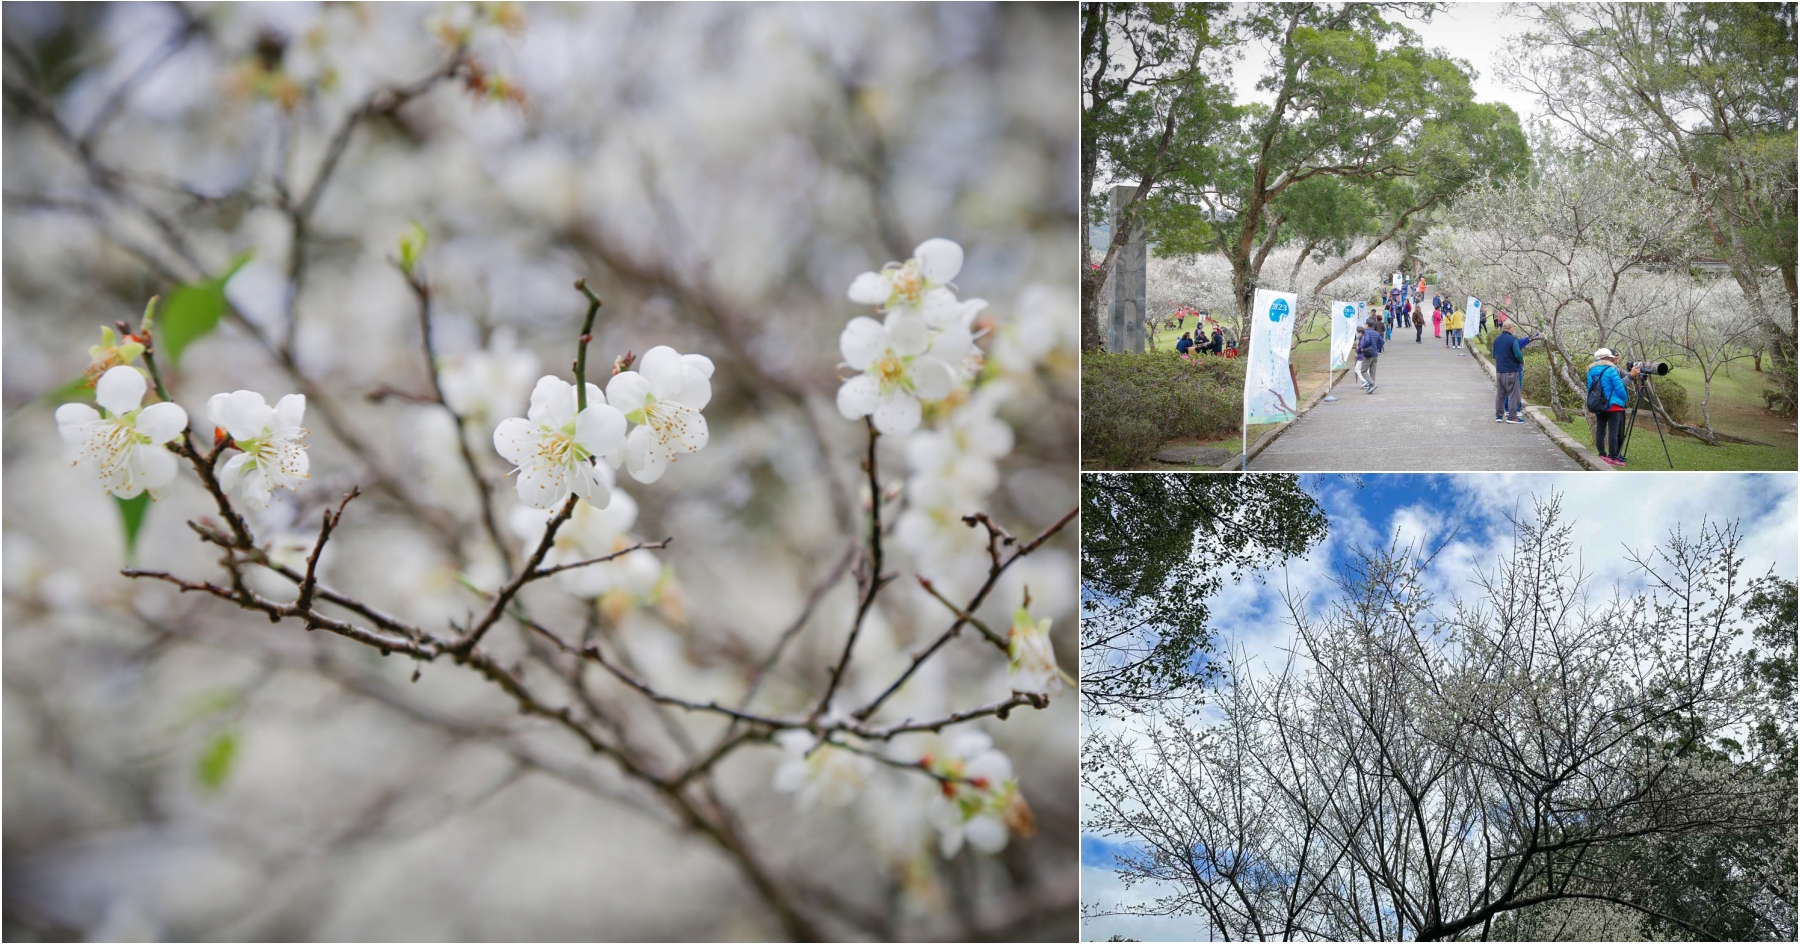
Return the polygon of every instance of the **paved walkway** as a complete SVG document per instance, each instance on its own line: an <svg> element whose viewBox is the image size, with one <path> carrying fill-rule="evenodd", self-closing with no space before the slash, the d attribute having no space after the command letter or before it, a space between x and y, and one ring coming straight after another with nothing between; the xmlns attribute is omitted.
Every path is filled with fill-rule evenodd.
<svg viewBox="0 0 1800 945"><path fill-rule="evenodd" d="M1305 413L1249 464L1251 469L1271 471L1424 471L1577 470L1582 468L1533 423L1503 424L1493 422L1494 383L1469 354L1444 348L1442 338L1433 338L1427 321L1423 343L1414 343L1412 328L1396 329L1377 365L1378 391L1365 395L1351 372L1335 386L1336 402L1321 402Z"/></svg>

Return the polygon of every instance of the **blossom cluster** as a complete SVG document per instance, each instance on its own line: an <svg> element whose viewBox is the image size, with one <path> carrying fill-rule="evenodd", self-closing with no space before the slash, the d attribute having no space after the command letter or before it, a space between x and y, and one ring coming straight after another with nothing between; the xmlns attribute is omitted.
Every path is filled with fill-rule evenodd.
<svg viewBox="0 0 1800 945"><path fill-rule="evenodd" d="M139 369L123 363L108 367L95 383L96 408L83 403L65 403L55 412L60 432L73 455L72 465L92 477L106 491L123 500L148 492L152 498L160 497L179 471L175 453L167 446L188 430L190 420L184 408L170 401L141 405L150 387ZM309 461L304 444L305 396L291 393L270 408L261 394L245 389L209 397L208 410L220 447L230 445L239 451L218 471L219 486L257 508L268 509L278 488L294 490L308 477ZM143 353L143 345L133 342L127 358Z"/></svg>
<svg viewBox="0 0 1800 945"><path fill-rule="evenodd" d="M908 469L902 510L893 525L896 546L955 585L959 575L987 573L985 538L964 519L983 510L1002 481L998 464L1014 447L1014 431L998 413L1058 344L1058 331L1025 313L1055 310L1046 300L1031 296L1019 318L976 324L989 303L980 299L961 300L952 281L962 269L964 250L954 241L935 237L918 245L911 259L856 276L847 293L851 301L876 307L881 319L858 315L844 327L839 348L851 375L839 387L836 404L846 419L868 417L881 436L901 439ZM964 728L942 735L897 740L881 748L853 746L803 730L782 731L776 737L787 757L774 776L776 788L796 793L800 807L845 806L864 794L877 793L890 813L895 802L923 801L926 815L912 824L936 832L938 852L948 859L967 846L986 854L998 853L1014 835L1029 835L1035 828L1008 759L980 729ZM1050 620L1034 621L1022 606L1007 637L1008 685L1013 692L1046 698L1061 691L1066 676L1057 666L1048 635ZM927 794L878 779L879 772L909 769L923 773L936 788Z"/></svg>

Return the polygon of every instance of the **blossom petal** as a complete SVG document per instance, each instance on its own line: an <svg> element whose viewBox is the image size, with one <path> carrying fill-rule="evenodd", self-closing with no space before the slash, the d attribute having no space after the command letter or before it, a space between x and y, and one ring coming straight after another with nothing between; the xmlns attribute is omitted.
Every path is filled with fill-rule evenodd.
<svg viewBox="0 0 1800 945"><path fill-rule="evenodd" d="M575 465L569 477L571 490L577 495L591 503L602 505L608 504L611 498L612 480L610 467L597 466L586 461L579 461ZM606 469L604 474L598 470Z"/></svg>
<svg viewBox="0 0 1800 945"><path fill-rule="evenodd" d="M246 466L251 463L251 457L247 454L240 453L227 461L220 471L219 476L219 484L222 490L229 493L236 490L244 477L246 472Z"/></svg>
<svg viewBox="0 0 1800 945"><path fill-rule="evenodd" d="M136 479L138 484L149 490L159 490L173 481L178 473L178 466L174 455L166 450L156 446L140 444L133 447L140 472ZM185 427L185 414L182 422Z"/></svg>
<svg viewBox="0 0 1800 945"><path fill-rule="evenodd" d="M631 431L626 443L625 457L626 467L635 480L644 483L653 483L661 478L669 462L669 454L666 448L653 437L648 427L640 426Z"/></svg>
<svg viewBox="0 0 1800 945"><path fill-rule="evenodd" d="M873 414L874 424L879 432L884 435L897 437L906 436L918 428L921 420L921 409L919 400L911 394L904 391L895 391L881 396Z"/></svg>
<svg viewBox="0 0 1800 945"><path fill-rule="evenodd" d="M854 420L874 413L879 404L879 383L874 376L862 374L847 380L840 388L837 394L837 405L843 417Z"/></svg>
<svg viewBox="0 0 1800 945"><path fill-rule="evenodd" d="M865 316L858 316L847 323L840 336L840 351L848 364L858 370L865 370L877 360L888 348L888 332L881 322Z"/></svg>
<svg viewBox="0 0 1800 945"><path fill-rule="evenodd" d="M234 440L244 441L258 438L266 434L274 416L274 410L267 405L262 395L253 391L240 390L209 399L209 410L213 412L214 425L224 427Z"/></svg>
<svg viewBox="0 0 1800 945"><path fill-rule="evenodd" d="M115 416L127 413L138 408L147 390L147 381L136 369L123 365L118 365L105 372L96 384L95 396L99 405Z"/></svg>
<svg viewBox="0 0 1800 945"><path fill-rule="evenodd" d="M849 288L848 296L851 301L868 305L883 305L892 294L892 284L891 279L878 272L864 272L855 278Z"/></svg>
<svg viewBox="0 0 1800 945"><path fill-rule="evenodd" d="M516 466L522 465L535 451L540 438L538 426L524 419L518 418L508 418L500 423L494 432L493 441L497 452L507 461Z"/></svg>
<svg viewBox="0 0 1800 945"><path fill-rule="evenodd" d="M625 371L613 376L606 387L606 399L609 404L623 413L628 415L642 409L652 395L652 385L637 371Z"/></svg>
<svg viewBox="0 0 1800 945"><path fill-rule="evenodd" d="M1006 847L1009 836L1008 828L1000 818L990 815L981 815L972 819L965 825L964 832L969 845L982 852L990 855L999 853Z"/></svg>
<svg viewBox="0 0 1800 945"><path fill-rule="evenodd" d="M596 403L590 400L590 405L576 417L576 429L574 440L591 454L602 455L613 452L623 443L626 431L626 419L618 409L604 402Z"/></svg>
<svg viewBox="0 0 1800 945"><path fill-rule="evenodd" d="M533 422L559 429L573 418L575 402L573 385L553 375L544 375L539 379L532 392L527 418Z"/></svg>
<svg viewBox="0 0 1800 945"><path fill-rule="evenodd" d="M523 465L518 470L517 491L523 503L534 508L543 509L552 509L558 506L570 492L567 470L544 465Z"/></svg>
<svg viewBox="0 0 1800 945"><path fill-rule="evenodd" d="M135 427L139 434L149 438L152 443L159 444L165 443L179 436L188 426L188 417L184 409L177 404L170 402L161 402L146 407L137 415Z"/></svg>
<svg viewBox="0 0 1800 945"><path fill-rule="evenodd" d="M960 271L964 258L964 252L961 246L955 242L944 238L931 238L920 244L914 251L914 256L918 259L921 273L932 283L942 285L953 280Z"/></svg>
<svg viewBox="0 0 1800 945"><path fill-rule="evenodd" d="M283 396L276 405L273 427L278 430L302 426L306 402L305 395L296 393Z"/></svg>
<svg viewBox="0 0 1800 945"><path fill-rule="evenodd" d="M711 359L703 355L695 354L685 354L680 357L684 367L691 371L698 372L703 378L710 379L714 372L714 365Z"/></svg>
<svg viewBox="0 0 1800 945"><path fill-rule="evenodd" d="M995 750L989 750L981 753L970 760L965 770L965 775L972 779L983 779L991 786L999 786L1013 777L1013 770L1009 757L1003 753Z"/></svg>
<svg viewBox="0 0 1800 945"><path fill-rule="evenodd" d="M649 384L652 392L660 399L672 399L683 387L683 367L680 355L671 347L658 345L646 352L638 362L637 370Z"/></svg>
<svg viewBox="0 0 1800 945"><path fill-rule="evenodd" d="M947 365L961 364L971 352L974 344L973 339L967 329L959 325L953 325L942 330L933 341L928 352L930 357L943 362Z"/></svg>
<svg viewBox="0 0 1800 945"><path fill-rule="evenodd" d="M62 437L69 442L78 443L84 436L83 427L100 420L100 415L94 408L82 403L68 403L58 408L54 415Z"/></svg>
<svg viewBox="0 0 1800 945"><path fill-rule="evenodd" d="M950 367L941 361L929 356L917 358L910 367L909 376L913 385L913 393L919 399L927 402L940 400L948 396L954 387L955 377Z"/></svg>
<svg viewBox="0 0 1800 945"><path fill-rule="evenodd" d="M896 310L887 317L886 332L888 345L897 355L906 356L922 354L929 348L930 338L927 324L921 317Z"/></svg>

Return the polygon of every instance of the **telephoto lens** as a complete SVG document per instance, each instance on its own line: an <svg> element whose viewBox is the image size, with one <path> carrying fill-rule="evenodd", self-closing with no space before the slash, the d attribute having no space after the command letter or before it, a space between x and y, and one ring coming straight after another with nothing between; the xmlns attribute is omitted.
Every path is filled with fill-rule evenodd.
<svg viewBox="0 0 1800 945"><path fill-rule="evenodd" d="M1669 362L1659 361L1638 361L1629 363L1628 370L1634 368L1642 375L1650 375L1663 376L1669 373L1670 367Z"/></svg>

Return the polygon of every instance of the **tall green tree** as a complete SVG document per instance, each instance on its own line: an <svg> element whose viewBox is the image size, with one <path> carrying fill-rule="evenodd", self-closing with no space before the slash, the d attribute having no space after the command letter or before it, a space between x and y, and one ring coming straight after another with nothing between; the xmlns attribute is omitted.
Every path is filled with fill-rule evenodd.
<svg viewBox="0 0 1800 945"><path fill-rule="evenodd" d="M1087 707L1108 715L1134 712L1205 686L1218 672L1207 656L1212 649L1211 602L1227 582L1304 553L1326 535L1327 522L1321 509L1293 475L1207 475L1101 474L1082 477L1081 628L1082 696Z"/></svg>
<svg viewBox="0 0 1800 945"><path fill-rule="evenodd" d="M1411 240L1425 217L1481 177L1518 174L1529 166L1530 150L1515 114L1506 105L1475 102L1468 64L1421 46L1419 37L1391 14L1429 18L1438 4L1255 4L1231 17L1233 40L1272 50L1257 87L1274 98L1235 109L1237 120L1222 127L1214 163L1186 168L1154 196L1156 235L1164 252L1217 250L1231 262L1239 317L1246 315L1271 250L1295 239L1308 245L1348 235L1368 235L1362 251L1345 259L1339 272L1325 274L1326 284L1393 239ZM1344 201L1360 215L1361 225L1347 224L1342 213L1318 213L1321 198ZM1180 226L1197 214L1211 226Z"/></svg>
<svg viewBox="0 0 1800 945"><path fill-rule="evenodd" d="M1091 264L1093 253L1088 227L1081 227L1082 350L1097 350L1102 342L1099 324L1100 290L1118 252L1141 219L1152 196L1176 176L1199 174L1216 163L1216 128L1233 116L1230 93L1219 79L1230 75L1225 53L1231 30L1222 27L1227 3L1083 3L1083 36L1081 188L1091 223L1107 212L1106 192L1114 183L1135 186L1135 194L1123 207L1097 267Z"/></svg>
<svg viewBox="0 0 1800 945"><path fill-rule="evenodd" d="M1796 281L1796 192L1796 15L1793 3L1714 3L1680 4L1601 3L1593 4L1527 4L1519 10L1529 26L1505 59L1502 74L1537 97L1547 118L1571 143L1620 158L1700 213L1702 235L1728 265L1764 332L1776 382L1767 395L1772 407L1790 416L1796 411L1796 332L1800 325L1800 287Z"/></svg>

